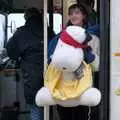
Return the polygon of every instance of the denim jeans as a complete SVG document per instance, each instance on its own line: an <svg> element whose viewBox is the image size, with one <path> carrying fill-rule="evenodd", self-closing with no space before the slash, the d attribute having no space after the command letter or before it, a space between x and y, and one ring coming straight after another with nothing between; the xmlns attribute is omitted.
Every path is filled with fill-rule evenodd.
<svg viewBox="0 0 120 120"><path fill-rule="evenodd" d="M44 117L43 112L43 108L42 107L38 107L35 105L30 105L30 120L43 120L43 115Z"/></svg>

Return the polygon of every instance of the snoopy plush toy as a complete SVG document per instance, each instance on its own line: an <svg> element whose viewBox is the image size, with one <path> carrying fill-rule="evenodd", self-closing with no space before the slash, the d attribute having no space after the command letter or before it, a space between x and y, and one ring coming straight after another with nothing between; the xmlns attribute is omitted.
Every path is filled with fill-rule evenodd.
<svg viewBox="0 0 120 120"><path fill-rule="evenodd" d="M44 79L45 79L45 85L37 92L35 100L37 105L39 106L50 105L55 105L57 104L66 107L71 107L80 105L89 106L95 106L99 104L101 99L101 93L98 89L93 87L92 70L92 68L90 64L95 60L95 57L90 48L87 44L88 43L90 39L86 40L87 38L87 34L84 28L77 26L68 26L61 34L54 52L52 56L51 62L48 66Z"/></svg>

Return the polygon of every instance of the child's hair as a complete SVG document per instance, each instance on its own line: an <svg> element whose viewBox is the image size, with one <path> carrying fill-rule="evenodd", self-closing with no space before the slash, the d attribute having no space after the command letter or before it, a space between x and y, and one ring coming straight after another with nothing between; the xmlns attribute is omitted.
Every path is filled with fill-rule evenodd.
<svg viewBox="0 0 120 120"><path fill-rule="evenodd" d="M83 4L75 4L71 5L68 9L68 14L70 14L70 11L75 9L78 8L84 15L88 16L88 14L87 7Z"/></svg>
<svg viewBox="0 0 120 120"><path fill-rule="evenodd" d="M94 7L95 1L96 0L77 0L78 5L80 3L81 3L86 5L92 8Z"/></svg>

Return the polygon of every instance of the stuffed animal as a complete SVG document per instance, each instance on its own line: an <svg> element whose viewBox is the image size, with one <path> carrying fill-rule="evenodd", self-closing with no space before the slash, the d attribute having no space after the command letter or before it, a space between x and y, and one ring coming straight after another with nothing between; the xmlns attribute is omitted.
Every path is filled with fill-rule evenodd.
<svg viewBox="0 0 120 120"><path fill-rule="evenodd" d="M95 106L99 104L101 99L101 93L97 88L93 88L92 71L92 69L90 63L94 62L95 57L90 47L87 43L91 40L91 36L87 34L84 28L77 26L68 26L61 34L54 52L52 56L52 58L51 62L48 67L47 71L44 78L45 80L45 86L43 87L37 92L35 100L38 106L51 105L59 104L59 105L67 107L71 107L80 105L89 106Z"/></svg>

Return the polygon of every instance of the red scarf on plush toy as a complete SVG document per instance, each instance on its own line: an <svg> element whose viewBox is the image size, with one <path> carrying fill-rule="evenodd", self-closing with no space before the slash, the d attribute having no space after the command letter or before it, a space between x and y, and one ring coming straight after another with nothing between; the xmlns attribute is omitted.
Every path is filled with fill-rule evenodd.
<svg viewBox="0 0 120 120"><path fill-rule="evenodd" d="M71 36L65 31L63 31L60 36L60 39L67 44L75 47L76 48L87 48L89 46L85 44L86 45L82 44L81 44L78 42Z"/></svg>

